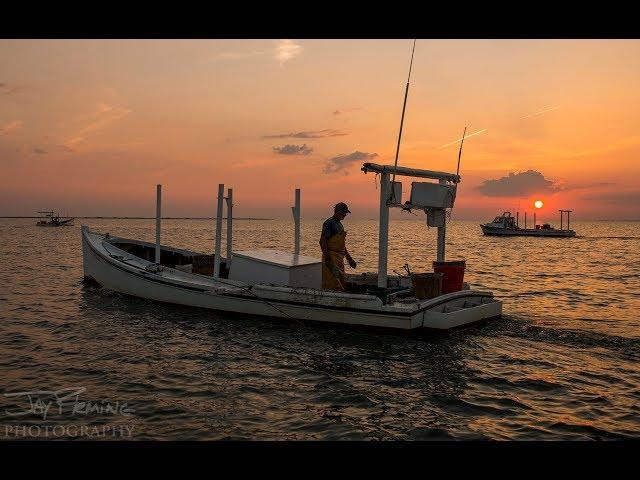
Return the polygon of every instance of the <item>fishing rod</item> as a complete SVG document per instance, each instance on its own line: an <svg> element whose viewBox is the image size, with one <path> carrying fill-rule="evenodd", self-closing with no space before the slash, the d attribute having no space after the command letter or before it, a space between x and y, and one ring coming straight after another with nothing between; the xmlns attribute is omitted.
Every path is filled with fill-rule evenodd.
<svg viewBox="0 0 640 480"><path fill-rule="evenodd" d="M396 173L395 170L397 166L402 133L407 100L411 73L416 41L416 39L414 39L407 82L406 85L401 119L398 139L396 152L394 166L394 171L391 186L391 194L389 198L390 202L395 200L395 190L393 187L395 180Z"/></svg>

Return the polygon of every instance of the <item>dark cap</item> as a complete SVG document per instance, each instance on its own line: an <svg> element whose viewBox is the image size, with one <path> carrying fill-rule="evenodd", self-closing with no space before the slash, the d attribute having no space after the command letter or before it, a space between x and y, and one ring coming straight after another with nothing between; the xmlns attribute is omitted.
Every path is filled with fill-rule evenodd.
<svg viewBox="0 0 640 480"><path fill-rule="evenodd" d="M347 204L343 202L340 202L334 206L334 210L336 211L340 211L346 213L351 213L351 212L348 208Z"/></svg>

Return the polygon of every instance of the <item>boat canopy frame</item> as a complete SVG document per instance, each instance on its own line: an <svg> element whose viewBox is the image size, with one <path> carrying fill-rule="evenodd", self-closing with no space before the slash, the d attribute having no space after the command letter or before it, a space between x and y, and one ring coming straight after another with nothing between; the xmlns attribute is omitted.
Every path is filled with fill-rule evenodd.
<svg viewBox="0 0 640 480"><path fill-rule="evenodd" d="M364 173L372 172L380 175L380 196L378 264L378 276L377 287L382 288L387 288L388 280L388 247L389 207L406 208L411 206L390 201L391 195L391 174L417 178L437 179L439 184L444 185L451 183L457 186L461 179L460 175L451 173L398 166L382 165L366 162L361 169ZM442 225L437 227L437 251L436 260L440 262L445 261L445 248L446 222L442 214ZM433 209L443 212L447 209Z"/></svg>

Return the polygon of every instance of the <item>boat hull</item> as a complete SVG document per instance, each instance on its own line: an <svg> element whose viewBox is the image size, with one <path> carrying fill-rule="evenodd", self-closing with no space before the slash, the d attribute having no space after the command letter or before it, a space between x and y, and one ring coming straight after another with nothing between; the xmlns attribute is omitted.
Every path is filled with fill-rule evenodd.
<svg viewBox="0 0 640 480"><path fill-rule="evenodd" d="M250 285L228 280L218 280L200 275L184 273L168 267L160 272L148 271L149 262L117 250L106 241L105 237L82 226L83 265L85 277L111 290L136 297L152 300L225 312L361 326L378 327L400 330L411 330L421 328L448 329L499 316L502 312L502 302L493 298L492 293L469 290L443 295L434 299L422 301L409 307L383 305L380 299L375 296L337 293L312 289L283 287L267 285Z"/></svg>
<svg viewBox="0 0 640 480"><path fill-rule="evenodd" d="M69 226L73 226L74 218L70 218L72 219L63 220L59 220L51 222L37 222L36 226L43 227L52 227Z"/></svg>
<svg viewBox="0 0 640 480"><path fill-rule="evenodd" d="M575 237L576 233L572 230L541 229L509 229L493 227L481 224L480 226L484 235L493 236L525 236L548 237Z"/></svg>

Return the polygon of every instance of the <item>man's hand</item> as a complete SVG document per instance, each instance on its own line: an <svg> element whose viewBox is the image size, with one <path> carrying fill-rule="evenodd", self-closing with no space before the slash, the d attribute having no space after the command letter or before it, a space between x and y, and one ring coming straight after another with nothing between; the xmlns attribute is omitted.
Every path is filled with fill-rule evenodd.
<svg viewBox="0 0 640 480"><path fill-rule="evenodd" d="M351 268L355 269L357 265L357 264L350 256L348 259L348 262Z"/></svg>

